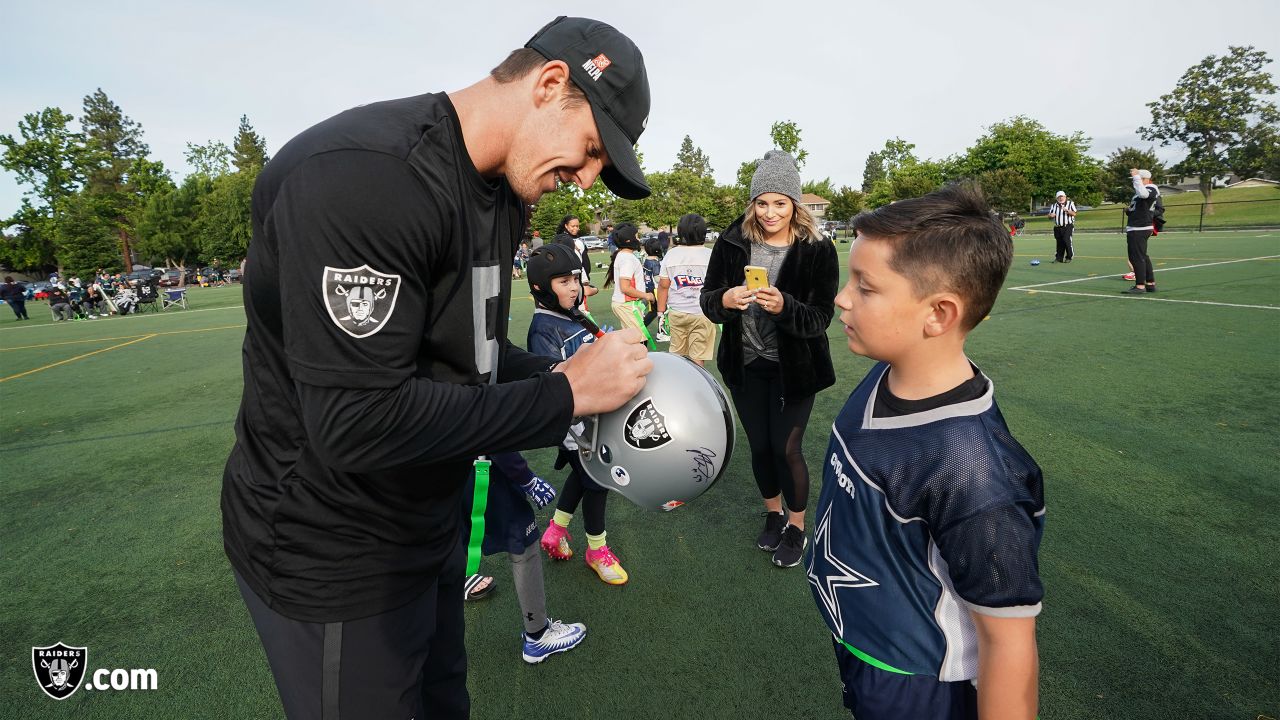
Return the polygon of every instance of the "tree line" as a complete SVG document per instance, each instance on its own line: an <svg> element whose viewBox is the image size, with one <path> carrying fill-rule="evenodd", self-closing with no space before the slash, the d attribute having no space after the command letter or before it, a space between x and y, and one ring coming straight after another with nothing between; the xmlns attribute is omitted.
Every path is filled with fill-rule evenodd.
<svg viewBox="0 0 1280 720"><path fill-rule="evenodd" d="M1102 160L1089 155L1091 140L1080 131L1064 135L1051 132L1035 119L1020 115L994 124L964 152L939 159L919 158L914 144L896 136L866 158L861 187L834 186L829 178L805 182L802 190L829 200L826 219L849 220L861 211L930 192L950 181L975 180L983 189L994 209L1004 212L1029 210L1049 202L1060 189L1081 204L1094 205L1103 201L1126 202L1133 196L1129 168L1148 168L1159 182L1173 176L1198 177L1206 202L1211 202L1212 179L1229 171L1245 177L1258 176L1280 179L1280 114L1270 99L1278 90L1265 66L1273 61L1263 52L1250 47L1231 46L1223 56L1210 55L1184 73L1172 91L1147 104L1153 121L1137 130L1141 138L1165 146L1178 142L1188 150L1184 159L1166 168L1153 148L1121 147ZM711 228L723 229L746 209L755 160L740 163L734 185L716 185L708 156L686 134L671 169L645 173L653 194L640 202L619 201L599 181L587 191L564 185L537 205L531 226L549 238L563 217L572 214L584 222L627 221L670 230L687 211L705 215ZM769 132L772 144L796 157L802 169L809 152L801 147L801 129L792 121L776 121Z"/></svg>
<svg viewBox="0 0 1280 720"><path fill-rule="evenodd" d="M188 143L185 157L192 171L178 184L162 162L152 159L140 124L131 119L100 88L85 97L77 130L75 117L55 107L27 114L19 123L17 136L0 135L0 166L14 173L25 190L20 208L4 221L5 233L0 246L0 266L21 271L59 270L69 275L87 275L101 268L114 272L129 271L135 263L149 266L182 267L206 265L217 259L231 265L245 256L251 235L251 194L255 178L269 159L265 141L243 115L231 145L215 140L202 144Z"/></svg>
<svg viewBox="0 0 1280 720"><path fill-rule="evenodd" d="M192 171L178 184L161 162L150 159L141 128L99 89L85 97L77 131L74 118L56 107L25 115L17 136L0 135L0 166L14 172L27 191L20 207L8 220L0 252L0 266L18 270L59 270L83 274L100 267L127 270L132 262L173 267L210 263L217 258L231 264L245 255L251 236L251 197L254 180L268 160L265 141L243 115L230 147L218 140L187 145L186 160ZM1147 104L1152 121L1137 131L1143 139L1166 146L1176 142L1187 148L1186 158L1165 168L1153 149L1119 148L1103 161L1089 155L1091 140L1082 133L1056 134L1034 119L1021 115L993 124L962 153L935 160L917 156L914 144L896 136L866 157L861 187L835 186L829 178L805 181L802 190L828 199L827 220L849 220L861 211L929 192L948 182L969 178L979 183L997 211L1029 210L1063 189L1080 204L1127 201L1131 194L1129 168L1148 168L1159 181L1171 175L1199 176L1206 203L1211 201L1212 178L1227 172L1280 179L1280 113L1270 99L1278 90L1265 66L1273 61L1262 50L1233 46L1222 56L1211 55L1187 70L1172 91ZM624 201L611 194L599 180L586 191L569 184L542 198L531 213L530 230L550 239L564 216L574 215L585 223L610 221L673 229L682 215L695 211L707 218L709 227L722 230L746 209L755 160L740 162L733 185L716 184L710 157L686 135L670 169L645 172L653 194L641 201ZM769 128L772 145L795 156L802 171L808 157L797 123L780 119Z"/></svg>

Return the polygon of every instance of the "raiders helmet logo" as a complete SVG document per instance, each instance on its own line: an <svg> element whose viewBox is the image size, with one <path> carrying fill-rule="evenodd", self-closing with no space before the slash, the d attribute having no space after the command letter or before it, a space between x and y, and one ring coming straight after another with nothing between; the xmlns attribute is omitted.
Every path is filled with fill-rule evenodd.
<svg viewBox="0 0 1280 720"><path fill-rule="evenodd" d="M61 700L69 697L79 688L85 674L87 659L87 647L70 647L60 642L53 646L45 647L32 647L32 665L37 683L48 696L56 700Z"/></svg>
<svg viewBox="0 0 1280 720"><path fill-rule="evenodd" d="M383 273L372 269L367 264L356 268L342 268L324 267L322 286L327 310L335 325L353 337L362 338L372 336L383 328L393 313L401 283L401 275Z"/></svg>
<svg viewBox="0 0 1280 720"><path fill-rule="evenodd" d="M667 429L665 417L660 413L654 405L651 398L647 398L631 412L627 419L624 437L627 444L639 450L653 450L670 442L672 438Z"/></svg>

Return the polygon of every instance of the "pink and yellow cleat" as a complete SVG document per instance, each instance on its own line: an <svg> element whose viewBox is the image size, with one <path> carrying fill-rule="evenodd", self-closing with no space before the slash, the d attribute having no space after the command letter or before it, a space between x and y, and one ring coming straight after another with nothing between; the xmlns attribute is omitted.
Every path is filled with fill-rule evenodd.
<svg viewBox="0 0 1280 720"><path fill-rule="evenodd" d="M602 581L611 585L622 585L628 581L628 575L607 545L595 550L588 549L585 554L584 559L587 565L593 569Z"/></svg>
<svg viewBox="0 0 1280 720"><path fill-rule="evenodd" d="M571 536L566 528L551 520L547 529L541 537L540 544L550 557L555 560L566 560L572 557L574 553L569 543Z"/></svg>

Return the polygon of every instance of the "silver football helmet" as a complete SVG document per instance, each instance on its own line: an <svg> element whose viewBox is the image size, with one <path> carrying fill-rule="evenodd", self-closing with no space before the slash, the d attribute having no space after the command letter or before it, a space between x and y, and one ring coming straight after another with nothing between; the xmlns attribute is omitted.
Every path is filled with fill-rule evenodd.
<svg viewBox="0 0 1280 720"><path fill-rule="evenodd" d="M682 356L655 352L648 355L655 365L641 391L617 410L585 419L583 432L574 432L580 461L591 478L600 485L647 509L670 511L697 498L721 477L731 458L737 425L726 392L708 371Z"/></svg>

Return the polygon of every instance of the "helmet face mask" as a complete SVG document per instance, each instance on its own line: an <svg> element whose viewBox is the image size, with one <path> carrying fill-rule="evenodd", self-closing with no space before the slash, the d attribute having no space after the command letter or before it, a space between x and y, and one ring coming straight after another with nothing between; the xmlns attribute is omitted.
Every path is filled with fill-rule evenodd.
<svg viewBox="0 0 1280 720"><path fill-rule="evenodd" d="M594 481L646 509L670 511L697 498L721 477L731 458L737 426L725 392L711 374L688 359L666 353L649 353L654 365L643 389L619 409L587 419L584 432L575 435L583 468Z"/></svg>

